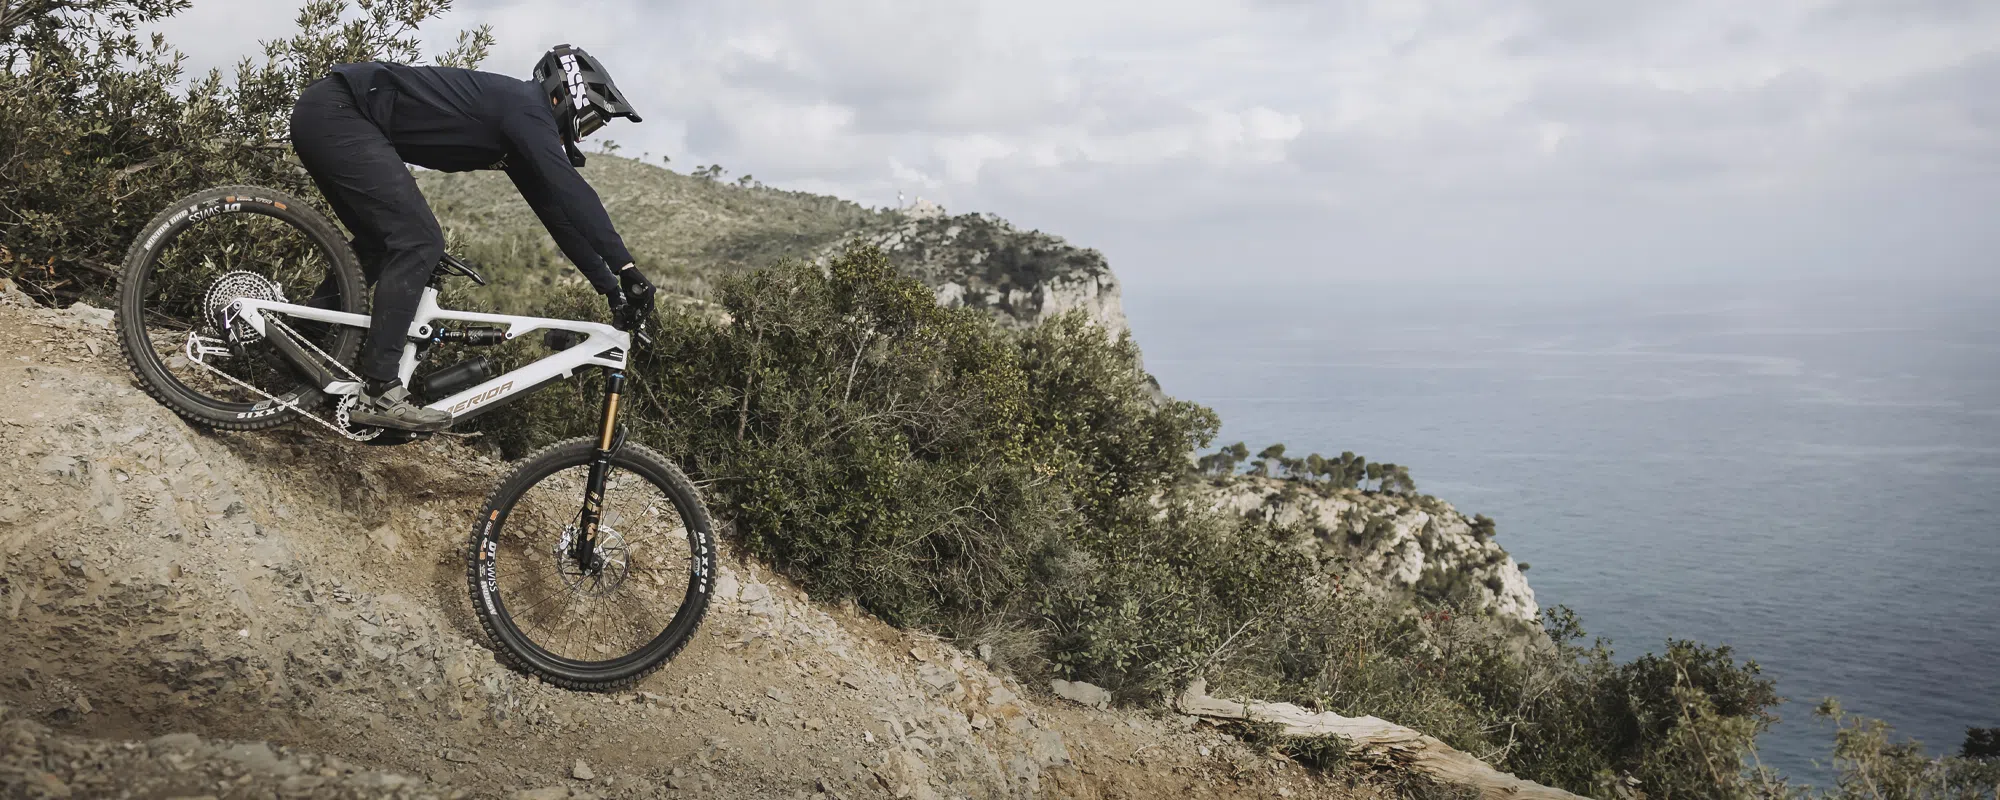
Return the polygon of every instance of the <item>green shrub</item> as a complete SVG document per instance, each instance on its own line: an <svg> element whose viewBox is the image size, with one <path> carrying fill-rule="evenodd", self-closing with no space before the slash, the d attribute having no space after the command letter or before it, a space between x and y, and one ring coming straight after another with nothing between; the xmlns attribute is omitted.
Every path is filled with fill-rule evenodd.
<svg viewBox="0 0 2000 800"><path fill-rule="evenodd" d="M1833 800L1989 800L2000 796L2000 760L1965 754L1935 758L1928 756L1920 743L1913 741L1894 742L1891 727L1882 721L1848 715L1836 700L1828 698L1815 709L1814 715L1833 722L1836 729L1832 763L1838 773L1835 785L1820 795Z"/></svg>
<svg viewBox="0 0 2000 800"><path fill-rule="evenodd" d="M314 198L311 185L286 148L286 120L299 90L336 63L379 58L420 61L418 26L450 9L450 0L376 0L353 14L341 0L311 0L300 11L301 30L293 38L265 43L262 64L243 59L231 84L215 70L180 87L180 55L157 33L142 41L137 31L189 7L189 0L68 0L19 5L0 15L0 153L0 272L49 299L101 295L116 276L115 266L137 230L168 203L193 191L221 184L254 183ZM458 47L437 60L468 66L480 60L491 40L484 28L460 34Z"/></svg>

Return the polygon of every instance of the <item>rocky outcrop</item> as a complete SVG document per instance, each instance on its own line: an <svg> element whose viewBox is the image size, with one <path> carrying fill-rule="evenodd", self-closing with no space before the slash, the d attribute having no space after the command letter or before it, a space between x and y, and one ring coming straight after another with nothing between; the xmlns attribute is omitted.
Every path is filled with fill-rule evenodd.
<svg viewBox="0 0 2000 800"><path fill-rule="evenodd" d="M987 309L1008 325L1029 326L1074 309L1080 309L1114 335L1128 331L1118 280L1099 251L1074 247L1061 238L1038 231L1021 231L1001 218L988 214L945 215L937 206L919 205L883 224L855 232L847 241L872 244L882 249L899 270L932 286L941 305ZM818 257L828 259L840 246L825 248Z"/></svg>
<svg viewBox="0 0 2000 800"><path fill-rule="evenodd" d="M1344 586L1390 595L1454 601L1512 623L1534 625L1540 609L1518 563L1485 531L1446 502L1426 496L1367 493L1349 489L1325 493L1287 481L1244 476L1215 488L1213 507L1310 529L1315 535L1301 542L1342 578Z"/></svg>

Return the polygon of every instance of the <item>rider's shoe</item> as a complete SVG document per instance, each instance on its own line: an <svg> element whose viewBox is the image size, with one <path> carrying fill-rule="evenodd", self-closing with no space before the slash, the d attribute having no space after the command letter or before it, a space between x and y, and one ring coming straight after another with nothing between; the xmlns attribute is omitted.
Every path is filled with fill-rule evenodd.
<svg viewBox="0 0 2000 800"><path fill-rule="evenodd" d="M350 424L410 431L427 432L442 430L450 426L453 418L449 412L421 407L410 402L408 390L399 383L390 383L386 388L376 389L372 387L364 388L349 416Z"/></svg>

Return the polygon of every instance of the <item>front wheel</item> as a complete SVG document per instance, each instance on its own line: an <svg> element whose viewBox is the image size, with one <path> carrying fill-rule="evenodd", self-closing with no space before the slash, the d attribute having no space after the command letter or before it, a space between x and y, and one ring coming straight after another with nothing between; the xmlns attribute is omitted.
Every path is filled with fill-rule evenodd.
<svg viewBox="0 0 2000 800"><path fill-rule="evenodd" d="M688 643L706 612L716 567L711 521L693 486L680 470L650 448L626 442L613 456L604 486L595 564L582 565L572 552L581 519L590 469L598 442L574 438L550 447L524 461L490 496L473 529L467 561L469 587L477 617L502 659L513 667L569 689L606 691L628 686L661 667Z"/></svg>

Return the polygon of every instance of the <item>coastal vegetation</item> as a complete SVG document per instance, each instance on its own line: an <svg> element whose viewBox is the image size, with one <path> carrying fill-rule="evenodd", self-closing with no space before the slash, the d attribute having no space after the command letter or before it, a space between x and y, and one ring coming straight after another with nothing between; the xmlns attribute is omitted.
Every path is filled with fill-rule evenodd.
<svg viewBox="0 0 2000 800"><path fill-rule="evenodd" d="M1338 457L1328 458L1314 452L1301 459L1285 456L1286 446L1280 442L1259 450L1247 473L1261 477L1277 477L1322 490L1357 489L1375 491L1406 494L1415 492L1416 486L1407 467L1391 463L1373 462L1350 451L1342 452ZM1237 474L1239 468L1250 456L1244 443L1238 442L1196 459L1196 471L1209 477L1224 478Z"/></svg>
<svg viewBox="0 0 2000 800"><path fill-rule="evenodd" d="M1569 608L1549 609L1529 644L1464 608L1452 574L1429 575L1414 601L1394 601L1347 590L1295 544L1314 530L1212 508L1212 485L1241 474L1287 481L1302 491L1366 493L1400 502L1425 503L1406 467L1347 453L1290 458L1281 444L1252 453L1240 442L1203 456L1221 424L1213 410L1158 394L1129 335L1112 335L1078 311L1020 329L976 308L947 308L875 246L846 247L822 265L802 257L886 216L845 201L724 180L712 164L691 178L604 154L592 158L631 220L677 208L730 235L698 238L689 225L633 232L634 251L669 287L701 302L664 313L655 341L633 363L632 435L680 458L742 545L828 602L853 602L893 624L935 632L1026 678L1088 680L1132 704L1158 704L1198 676L1222 690L1410 725L1524 777L1600 797L1776 797L1806 793L1756 765L1754 744L1780 704L1772 680L1727 647L1677 640L1633 658L1588 635ZM40 0L0 10L0 271L49 302L101 296L132 231L176 196L216 183L257 183L312 194L283 145L283 117L298 90L338 60L420 58L416 28L446 10L441 0L376 0L357 11L336 0L308 2L295 37L270 43L228 81L219 72L185 79L170 45L140 27L188 7L188 0ZM490 266L505 286L461 299L526 314L601 316L602 301L567 275L538 230L513 224L468 183L426 179L460 251ZM1817 795L1844 798L1991 797L1999 772L1992 733L1970 735L1958 756L1938 757L1828 703L1821 712L1840 725L1832 753L1839 778ZM482 437L510 456L577 433L596 410L595 386L563 385L480 421ZM1291 756L1330 770L1356 770L1337 741L1279 743ZM476 64L492 40L485 30L468 31L436 63ZM1006 259L1008 280L1033 275L1041 262ZM1473 536L1490 542L1496 524L1479 516Z"/></svg>

